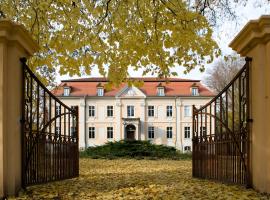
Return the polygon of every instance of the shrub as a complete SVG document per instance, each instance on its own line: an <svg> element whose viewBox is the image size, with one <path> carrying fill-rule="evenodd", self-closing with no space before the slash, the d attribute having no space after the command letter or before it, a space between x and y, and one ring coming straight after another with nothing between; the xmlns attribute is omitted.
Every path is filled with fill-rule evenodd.
<svg viewBox="0 0 270 200"><path fill-rule="evenodd" d="M80 157L88 157L96 159L101 158L111 159L120 158L129 158L142 159L146 158L151 159L157 159L161 158L166 159L172 159L176 160L181 159L190 159L192 154L184 154L175 149L177 148L161 145L152 144L152 143L148 141L132 140L133 141L127 140L120 140L122 141L110 142L106 143L106 144L101 146L89 147L85 150L80 152Z"/></svg>

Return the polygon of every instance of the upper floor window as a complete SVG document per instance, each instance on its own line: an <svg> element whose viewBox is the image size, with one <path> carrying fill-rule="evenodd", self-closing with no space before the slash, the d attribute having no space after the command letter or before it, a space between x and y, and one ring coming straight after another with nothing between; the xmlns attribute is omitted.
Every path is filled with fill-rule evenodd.
<svg viewBox="0 0 270 200"><path fill-rule="evenodd" d="M70 87L64 87L64 96L69 96L70 94Z"/></svg>
<svg viewBox="0 0 270 200"><path fill-rule="evenodd" d="M158 90L157 95L160 96L165 96L164 87L158 87L157 90Z"/></svg>
<svg viewBox="0 0 270 200"><path fill-rule="evenodd" d="M55 114L56 116L61 114L61 106L59 105L55 107Z"/></svg>
<svg viewBox="0 0 270 200"><path fill-rule="evenodd" d="M113 127L107 127L107 137L108 139L112 139L113 137Z"/></svg>
<svg viewBox="0 0 270 200"><path fill-rule="evenodd" d="M104 96L104 88L103 87L99 87L98 89L97 87L97 95L100 96Z"/></svg>
<svg viewBox="0 0 270 200"><path fill-rule="evenodd" d="M113 117L113 106L107 106L107 117Z"/></svg>
<svg viewBox="0 0 270 200"><path fill-rule="evenodd" d="M95 138L95 127L89 127L89 138L91 139Z"/></svg>
<svg viewBox="0 0 270 200"><path fill-rule="evenodd" d="M167 138L172 138L172 127L167 127L167 131L166 129L167 134Z"/></svg>
<svg viewBox="0 0 270 200"><path fill-rule="evenodd" d="M193 87L191 90L192 97L193 96L198 96L199 94L198 87Z"/></svg>
<svg viewBox="0 0 270 200"><path fill-rule="evenodd" d="M148 115L149 117L153 117L154 115L154 106L148 106Z"/></svg>
<svg viewBox="0 0 270 200"><path fill-rule="evenodd" d="M89 106L89 117L94 117L95 115L95 106Z"/></svg>
<svg viewBox="0 0 270 200"><path fill-rule="evenodd" d="M190 117L191 115L191 106L184 106L184 116L186 117Z"/></svg>
<svg viewBox="0 0 270 200"><path fill-rule="evenodd" d="M184 138L186 139L190 138L190 127L184 127Z"/></svg>
<svg viewBox="0 0 270 200"><path fill-rule="evenodd" d="M167 110L166 113L167 117L172 117L172 106L167 106Z"/></svg>
<svg viewBox="0 0 270 200"><path fill-rule="evenodd" d="M127 116L130 117L134 117L134 106L129 106L131 105L127 106Z"/></svg>
<svg viewBox="0 0 270 200"><path fill-rule="evenodd" d="M153 139L154 137L154 128L155 127L152 126L148 127L148 137L149 139Z"/></svg>
<svg viewBox="0 0 270 200"><path fill-rule="evenodd" d="M206 136L207 131L206 128L207 127L200 127L200 133L202 136Z"/></svg>

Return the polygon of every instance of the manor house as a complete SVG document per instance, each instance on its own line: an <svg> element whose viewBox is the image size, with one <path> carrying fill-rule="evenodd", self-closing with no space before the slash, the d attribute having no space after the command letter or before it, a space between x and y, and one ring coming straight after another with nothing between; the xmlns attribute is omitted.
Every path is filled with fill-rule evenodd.
<svg viewBox="0 0 270 200"><path fill-rule="evenodd" d="M68 106L79 106L79 145L81 149L91 146L101 145L109 141L116 141L125 139L134 140L149 140L156 144L162 144L175 147L182 151L192 151L192 105L199 107L204 105L212 99L214 95L211 91L201 84L199 80L193 80L177 78L162 79L154 78L133 78L145 82L141 87L129 86L124 83L109 90L105 90L105 85L109 81L105 78L83 78L79 79L63 80L59 86L53 93Z"/></svg>

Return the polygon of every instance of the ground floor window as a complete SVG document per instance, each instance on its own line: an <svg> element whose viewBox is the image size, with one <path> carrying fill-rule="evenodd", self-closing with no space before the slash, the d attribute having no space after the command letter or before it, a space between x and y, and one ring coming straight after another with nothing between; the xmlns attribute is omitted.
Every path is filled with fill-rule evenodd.
<svg viewBox="0 0 270 200"><path fill-rule="evenodd" d="M184 149L184 151L191 151L191 147L189 146L185 146Z"/></svg>
<svg viewBox="0 0 270 200"><path fill-rule="evenodd" d="M155 127L152 126L148 127L148 137L149 139L153 139L154 137L154 128Z"/></svg>
<svg viewBox="0 0 270 200"><path fill-rule="evenodd" d="M60 135L60 127L55 127L55 133L56 135Z"/></svg>
<svg viewBox="0 0 270 200"><path fill-rule="evenodd" d="M91 139L95 138L95 127L89 127L89 138Z"/></svg>
<svg viewBox="0 0 270 200"><path fill-rule="evenodd" d="M167 127L167 131L166 129L167 134L167 138L172 138L172 127Z"/></svg>
<svg viewBox="0 0 270 200"><path fill-rule="evenodd" d="M184 137L185 139L189 139L190 137L190 127L184 127Z"/></svg>
<svg viewBox="0 0 270 200"><path fill-rule="evenodd" d="M108 139L112 139L113 137L113 127L107 127L107 137Z"/></svg>

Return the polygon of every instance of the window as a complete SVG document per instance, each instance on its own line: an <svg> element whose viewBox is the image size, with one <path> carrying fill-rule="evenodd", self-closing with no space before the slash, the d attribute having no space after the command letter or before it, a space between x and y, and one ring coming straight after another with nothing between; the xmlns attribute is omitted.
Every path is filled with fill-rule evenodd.
<svg viewBox="0 0 270 200"><path fill-rule="evenodd" d="M153 139L154 137L154 127L150 126L152 127L148 127L148 137L149 139Z"/></svg>
<svg viewBox="0 0 270 200"><path fill-rule="evenodd" d="M113 117L113 106L107 106L107 117Z"/></svg>
<svg viewBox="0 0 270 200"><path fill-rule="evenodd" d="M95 127L89 127L89 138L91 139L95 138Z"/></svg>
<svg viewBox="0 0 270 200"><path fill-rule="evenodd" d="M158 87L158 96L165 96L164 89L164 87Z"/></svg>
<svg viewBox="0 0 270 200"><path fill-rule="evenodd" d="M70 94L70 87L64 87L64 96L69 96Z"/></svg>
<svg viewBox="0 0 270 200"><path fill-rule="evenodd" d="M191 106L184 106L184 116L186 117L190 117L191 115Z"/></svg>
<svg viewBox="0 0 270 200"><path fill-rule="evenodd" d="M56 135L60 135L60 127L55 127L55 133Z"/></svg>
<svg viewBox="0 0 270 200"><path fill-rule="evenodd" d="M154 115L154 106L148 106L148 115L149 117L153 117Z"/></svg>
<svg viewBox="0 0 270 200"><path fill-rule="evenodd" d="M98 88L97 89L97 95L100 96L104 96L104 88L102 87Z"/></svg>
<svg viewBox="0 0 270 200"><path fill-rule="evenodd" d="M184 127L184 137L185 139L189 139L190 137L190 127Z"/></svg>
<svg viewBox="0 0 270 200"><path fill-rule="evenodd" d="M172 117L172 106L167 106L167 111L166 114L167 112L167 117Z"/></svg>
<svg viewBox="0 0 270 200"><path fill-rule="evenodd" d="M94 117L95 115L95 106L89 106L89 117Z"/></svg>
<svg viewBox="0 0 270 200"><path fill-rule="evenodd" d="M113 127L107 127L107 137L108 139L112 139L113 137Z"/></svg>
<svg viewBox="0 0 270 200"><path fill-rule="evenodd" d="M70 136L73 138L77 137L76 136L75 127L71 127L70 132Z"/></svg>
<svg viewBox="0 0 270 200"><path fill-rule="evenodd" d="M54 108L56 108L55 112L56 116L61 114L61 106L57 106Z"/></svg>
<svg viewBox="0 0 270 200"><path fill-rule="evenodd" d="M199 94L198 89L199 88L195 87L191 89L192 93L192 96L198 96Z"/></svg>
<svg viewBox="0 0 270 200"><path fill-rule="evenodd" d="M189 146L185 146L184 149L184 151L191 151L191 147Z"/></svg>
<svg viewBox="0 0 270 200"><path fill-rule="evenodd" d="M134 117L134 106L127 106L127 116L130 117Z"/></svg>
<svg viewBox="0 0 270 200"><path fill-rule="evenodd" d="M167 134L167 138L172 138L172 127L167 127L167 131L166 129Z"/></svg>
<svg viewBox="0 0 270 200"><path fill-rule="evenodd" d="M200 134L204 136L206 136L206 127L200 127Z"/></svg>

